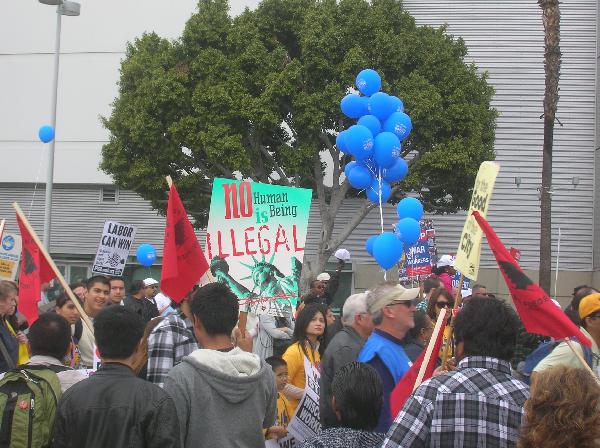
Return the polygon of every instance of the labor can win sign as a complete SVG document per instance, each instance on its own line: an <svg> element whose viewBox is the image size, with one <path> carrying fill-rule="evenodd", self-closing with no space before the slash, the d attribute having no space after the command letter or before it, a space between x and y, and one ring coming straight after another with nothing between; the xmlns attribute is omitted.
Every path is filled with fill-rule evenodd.
<svg viewBox="0 0 600 448"><path fill-rule="evenodd" d="M131 247L134 240L137 228L132 225L123 224L113 221L105 221L103 232L92 269L93 273L115 276L122 276Z"/></svg>
<svg viewBox="0 0 600 448"><path fill-rule="evenodd" d="M298 284L302 267L312 193L310 189L296 188L217 178L213 183L209 220L206 237L205 251L211 267L211 271L217 281L228 285L240 300L240 309L256 313L282 316L290 314L295 307L299 296Z"/></svg>
<svg viewBox="0 0 600 448"><path fill-rule="evenodd" d="M2 237L0 247L0 280L15 280L17 274L22 247L21 238L18 234L6 233Z"/></svg>

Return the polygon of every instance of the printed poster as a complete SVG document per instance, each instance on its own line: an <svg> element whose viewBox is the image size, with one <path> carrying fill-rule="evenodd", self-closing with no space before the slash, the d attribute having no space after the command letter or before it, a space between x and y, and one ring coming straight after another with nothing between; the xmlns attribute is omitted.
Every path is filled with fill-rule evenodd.
<svg viewBox="0 0 600 448"><path fill-rule="evenodd" d="M134 240L137 228L132 225L123 224L113 221L105 221L103 232L93 265L92 272L96 274L102 274L114 276L122 276L131 247Z"/></svg>
<svg viewBox="0 0 600 448"><path fill-rule="evenodd" d="M399 271L399 281L405 286L416 284L424 280L432 274L432 268L437 261L437 251L435 237L435 230L432 220L420 220L421 232L419 240L413 245L406 248L401 261Z"/></svg>
<svg viewBox="0 0 600 448"><path fill-rule="evenodd" d="M0 280L10 280L14 281L17 275L22 248L22 244L20 235L12 233L4 233L1 240L0 249Z"/></svg>
<svg viewBox="0 0 600 448"><path fill-rule="evenodd" d="M210 262L211 271L216 280L228 285L240 300L240 309L259 314L282 316L291 314L299 298L299 281L304 253L312 193L311 189L304 189L228 179L214 178L205 249L207 258Z"/></svg>
<svg viewBox="0 0 600 448"><path fill-rule="evenodd" d="M477 280L479 268L481 248L481 244L483 233L472 214L476 209L483 217L486 217L489 205L498 173L500 168L499 164L490 161L486 161L481 164L476 178L471 201L466 220L462 232L456 257L455 268L466 276L472 280Z"/></svg>
<svg viewBox="0 0 600 448"><path fill-rule="evenodd" d="M320 434L321 430L319 403L320 389L320 372L311 363L305 355L304 360L304 367L306 378L306 384L305 389L294 416L291 420L287 428L290 435L295 438L297 442L301 443L305 440Z"/></svg>

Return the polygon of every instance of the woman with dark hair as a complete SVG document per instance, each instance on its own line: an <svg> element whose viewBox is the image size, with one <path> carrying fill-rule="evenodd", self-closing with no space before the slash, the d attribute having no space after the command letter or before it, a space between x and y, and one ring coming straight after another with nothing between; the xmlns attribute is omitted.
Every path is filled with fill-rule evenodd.
<svg viewBox="0 0 600 448"><path fill-rule="evenodd" d="M525 413L517 448L579 448L598 447L597 442L600 438L600 387L594 377L586 369L575 368L561 365L537 374L532 384L529 398L525 403L524 409Z"/></svg>
<svg viewBox="0 0 600 448"><path fill-rule="evenodd" d="M77 308L71 299L66 293L63 293L57 297L55 304L55 313L66 319L70 326L72 338L72 347L71 352L68 357L64 360L65 364L75 369L81 368L81 356L78 343L83 331L83 326L80 314Z"/></svg>
<svg viewBox="0 0 600 448"><path fill-rule="evenodd" d="M304 360L307 359L314 368L320 370L320 361L319 346L326 328L327 327L325 306L312 304L303 308L298 315L295 325L293 336L293 343L287 349L283 355L288 367L288 375L289 381L284 390L285 395L289 400L294 410L297 406L299 401L303 394L305 386L305 377Z"/></svg>
<svg viewBox="0 0 600 448"><path fill-rule="evenodd" d="M367 364L356 362L351 362L341 367L334 376L332 383L332 396L331 403L337 419L337 427L325 429L320 435L307 440L302 444L301 448L372 448L381 446L385 435L373 432L378 423L383 403L383 385L378 373L374 368Z"/></svg>
<svg viewBox="0 0 600 448"><path fill-rule="evenodd" d="M436 322L438 317L440 313L443 308L452 308L454 305L454 299L451 294L447 289L443 288L439 288L434 291L431 296L427 308L427 314L433 322ZM447 315L449 318L449 313Z"/></svg>

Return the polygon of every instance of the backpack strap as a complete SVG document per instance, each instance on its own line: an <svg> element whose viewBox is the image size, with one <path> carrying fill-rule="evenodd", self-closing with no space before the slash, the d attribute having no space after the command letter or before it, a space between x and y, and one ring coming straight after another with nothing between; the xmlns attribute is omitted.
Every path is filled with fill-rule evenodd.
<svg viewBox="0 0 600 448"><path fill-rule="evenodd" d="M71 368L66 366L49 364L37 364L33 365L31 364L27 364L22 366L22 368L26 368L28 370L43 370L45 369L53 371L55 373L57 373L69 370L74 370Z"/></svg>
<svg viewBox="0 0 600 448"><path fill-rule="evenodd" d="M5 360L9 369L13 369L17 366L16 365L14 361L8 352L8 351L1 337L0 338L0 352Z"/></svg>

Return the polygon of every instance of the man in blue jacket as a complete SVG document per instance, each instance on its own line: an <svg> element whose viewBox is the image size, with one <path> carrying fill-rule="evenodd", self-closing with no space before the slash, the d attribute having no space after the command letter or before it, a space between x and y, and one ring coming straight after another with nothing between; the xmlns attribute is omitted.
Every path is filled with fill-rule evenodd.
<svg viewBox="0 0 600 448"><path fill-rule="evenodd" d="M414 316L419 292L419 288L406 289L400 285L392 283L385 283L375 288L370 294L368 300L368 309L376 328L364 345L358 357L358 361L367 363L376 369L383 383L383 389L384 405L375 432L386 433L392 424L393 418L390 414L390 396L396 384L412 365L402 346L402 340L406 334L414 325Z"/></svg>

